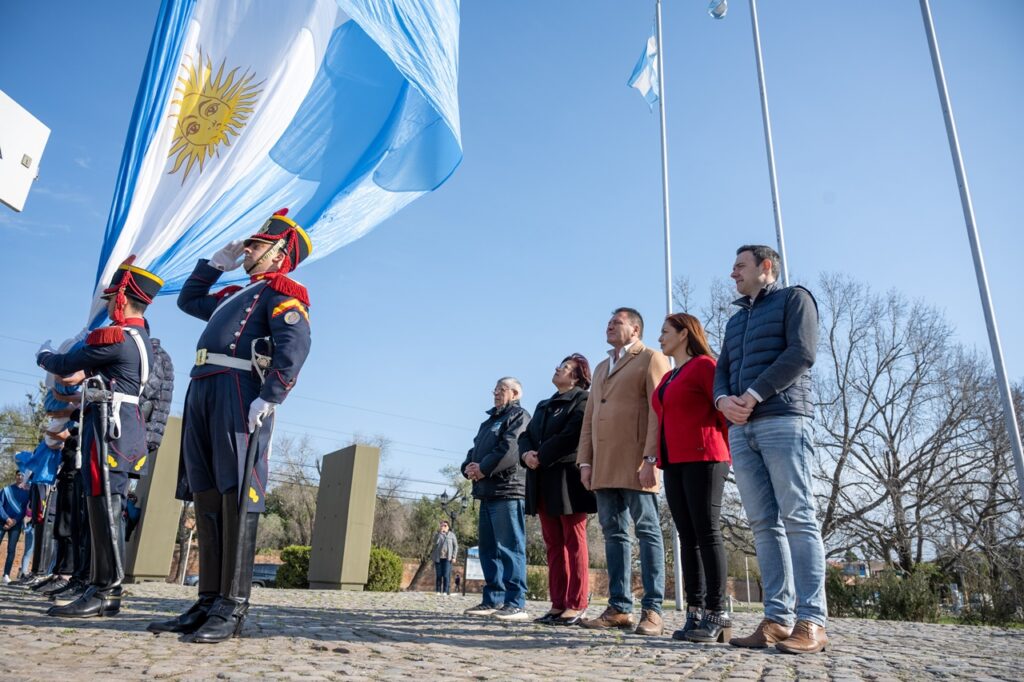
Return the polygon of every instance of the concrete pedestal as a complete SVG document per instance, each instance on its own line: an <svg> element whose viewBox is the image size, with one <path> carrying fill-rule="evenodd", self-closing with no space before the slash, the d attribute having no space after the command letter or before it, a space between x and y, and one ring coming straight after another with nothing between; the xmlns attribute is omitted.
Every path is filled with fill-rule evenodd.
<svg viewBox="0 0 1024 682"><path fill-rule="evenodd" d="M181 510L182 502L174 498L177 480L181 434L181 417L169 417L164 436L154 461L149 463L149 474L139 481L136 491L142 511L141 517L130 542L126 543L125 582L161 581L166 580L174 550Z"/></svg>
<svg viewBox="0 0 1024 682"><path fill-rule="evenodd" d="M363 590L368 578L368 570L380 456L380 449L363 445L354 445L324 456L318 495L308 576L310 589L324 589Z"/></svg>

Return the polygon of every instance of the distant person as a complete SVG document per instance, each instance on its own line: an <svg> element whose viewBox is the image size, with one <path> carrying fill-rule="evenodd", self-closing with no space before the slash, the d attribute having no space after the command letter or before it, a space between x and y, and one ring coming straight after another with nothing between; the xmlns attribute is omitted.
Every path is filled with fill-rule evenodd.
<svg viewBox="0 0 1024 682"><path fill-rule="evenodd" d="M612 347L608 358L597 366L583 422L577 460L584 486L596 492L598 515L604 536L609 585L609 605L599 617L583 621L584 627L634 629L640 635L659 635L663 629L662 613L665 561L657 498L659 486L655 468L658 452L657 421L650 404L652 394L669 367L668 359L659 352L648 348L642 343L643 321L639 312L631 308L617 308L606 326L606 340ZM638 541L643 592L640 623L635 625L631 579L631 521Z"/></svg>
<svg viewBox="0 0 1024 682"><path fill-rule="evenodd" d="M450 530L448 521L442 520L439 525L439 531L435 534L432 555L435 572L435 593L450 595L450 578L452 566L457 559L458 543L455 533Z"/></svg>
<svg viewBox="0 0 1024 682"><path fill-rule="evenodd" d="M591 382L589 363L583 355L573 354L563 359L551 379L557 390L555 394L539 403L527 429L519 438L520 459L526 470L526 514L539 516L547 557L550 610L534 621L542 624L575 625L580 622L586 609L589 590L589 555L587 541L587 515L597 511L595 495L584 487L576 463L577 450Z"/></svg>
<svg viewBox="0 0 1024 682"><path fill-rule="evenodd" d="M488 417L481 425L473 444L460 468L466 478L473 481L472 496L480 502L478 533L479 558L485 581L481 603L464 611L468 615L492 616L503 621L521 621L530 619L525 607L527 586L524 502L525 490L525 476L519 462L518 439L530 421L530 415L520 404L522 389L520 382L511 376L498 380L493 392L493 407L487 411Z"/></svg>
<svg viewBox="0 0 1024 682"><path fill-rule="evenodd" d="M7 550L2 579L2 583L6 585L11 583L10 573L13 566L18 542L22 531L29 493L24 474L18 471L14 482L0 490L0 537L0 543L5 536L7 540Z"/></svg>
<svg viewBox="0 0 1024 682"><path fill-rule="evenodd" d="M809 291L801 286L783 287L777 281L780 257L769 246L745 245L738 248L731 276L741 297L732 303L741 309L729 319L716 370L714 388L716 406L730 422L729 439L736 481L754 538L764 591L765 617L751 636L729 640L734 646L762 649L772 644L785 653L815 653L824 649L828 641L826 634L825 554L817 518L813 490L813 407L810 370L815 360L818 337L818 306Z"/></svg>
<svg viewBox="0 0 1024 682"><path fill-rule="evenodd" d="M713 386L716 363L700 322L693 315L679 313L666 316L659 339L662 351L675 359L675 369L665 375L651 399L658 418L659 440L659 465L662 470L666 497L680 540L682 569L687 608L685 626L672 634L674 639L706 643L727 641L731 636L732 625L726 603L727 559L720 526L722 499L730 462L725 419L714 407Z"/></svg>
<svg viewBox="0 0 1024 682"><path fill-rule="evenodd" d="M461 573L455 573L454 578L454 587L456 592L459 592L461 589Z"/></svg>

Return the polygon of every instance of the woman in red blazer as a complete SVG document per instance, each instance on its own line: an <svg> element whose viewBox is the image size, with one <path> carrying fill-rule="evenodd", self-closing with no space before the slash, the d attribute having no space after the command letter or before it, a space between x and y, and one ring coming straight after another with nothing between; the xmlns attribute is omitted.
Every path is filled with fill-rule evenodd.
<svg viewBox="0 0 1024 682"><path fill-rule="evenodd" d="M658 466L663 470L665 494L680 538L685 592L688 609L684 628L673 633L673 639L701 642L728 641L732 631L725 601L727 559L719 523L724 486L730 465L726 423L720 412L715 409L712 391L716 363L700 322L691 315L680 313L666 317L659 340L663 352L675 359L675 369L665 375L652 396L652 406L658 417L660 442Z"/></svg>

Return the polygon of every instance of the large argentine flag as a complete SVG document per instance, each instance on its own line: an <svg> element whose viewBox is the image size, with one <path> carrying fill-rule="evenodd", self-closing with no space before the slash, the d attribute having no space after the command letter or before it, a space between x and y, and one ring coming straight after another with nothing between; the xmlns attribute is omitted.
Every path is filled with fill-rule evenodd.
<svg viewBox="0 0 1024 682"><path fill-rule="evenodd" d="M457 92L459 0L163 0L127 139L97 271L97 294L127 255L136 254L135 264L153 271L167 282L161 293L176 293L199 257L209 257L222 243L252 234L277 208L290 207L290 216L311 233L314 260L358 238L404 206L443 183L462 159ZM94 325L103 320L102 302L97 301L91 316Z"/></svg>

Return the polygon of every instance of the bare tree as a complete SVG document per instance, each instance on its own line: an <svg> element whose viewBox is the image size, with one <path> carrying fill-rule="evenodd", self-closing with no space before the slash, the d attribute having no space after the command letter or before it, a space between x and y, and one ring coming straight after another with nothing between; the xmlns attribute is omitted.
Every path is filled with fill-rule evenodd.
<svg viewBox="0 0 1024 682"><path fill-rule="evenodd" d="M676 310L697 316L704 328L711 346L716 353L720 351L728 318L738 309L732 306L732 301L738 298L735 289L726 279L713 279L708 289L708 295L704 304L699 306L695 303L694 289L688 277L680 276L675 279L673 286L673 299Z"/></svg>
<svg viewBox="0 0 1024 682"><path fill-rule="evenodd" d="M920 302L911 302L897 292L880 295L842 275L826 275L820 279L819 302L823 331L816 372L817 408L817 444L821 455L817 474L821 489L822 529L831 554L838 555L859 546L910 571L935 550L935 517L948 490L960 481L958 465L975 455L966 446L979 427L974 417L978 362L954 341L954 330L940 311Z"/></svg>
<svg viewBox="0 0 1024 682"><path fill-rule="evenodd" d="M267 512L280 516L288 544L311 545L320 473L320 459L313 448L309 437L304 435L300 437L283 436L275 440L272 456L273 467L270 479L272 489L267 492Z"/></svg>

